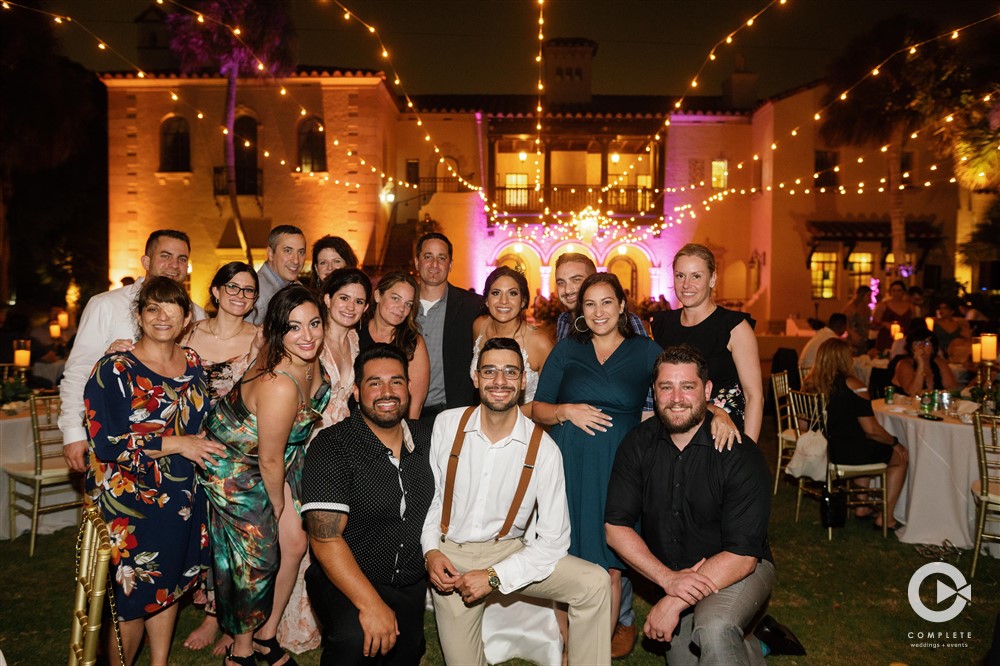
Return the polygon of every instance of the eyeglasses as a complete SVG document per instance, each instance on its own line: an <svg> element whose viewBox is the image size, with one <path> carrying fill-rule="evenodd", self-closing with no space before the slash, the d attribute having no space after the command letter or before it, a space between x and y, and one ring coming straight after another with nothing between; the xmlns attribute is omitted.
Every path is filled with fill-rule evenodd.
<svg viewBox="0 0 1000 666"><path fill-rule="evenodd" d="M242 295L247 298L255 298L258 290L254 287L242 287L235 283L227 283L223 286L228 295L235 296L242 292Z"/></svg>
<svg viewBox="0 0 1000 666"><path fill-rule="evenodd" d="M512 366L504 366L502 369L494 366L486 366L478 369L477 371L480 376L486 379L494 379L500 372L507 380L516 380L521 376L522 372L519 368Z"/></svg>

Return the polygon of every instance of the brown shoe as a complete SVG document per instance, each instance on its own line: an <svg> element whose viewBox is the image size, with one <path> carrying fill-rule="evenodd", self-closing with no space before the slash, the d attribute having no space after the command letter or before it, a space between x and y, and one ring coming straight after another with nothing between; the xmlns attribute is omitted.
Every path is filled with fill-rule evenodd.
<svg viewBox="0 0 1000 666"><path fill-rule="evenodd" d="M630 654L634 647L637 635L635 625L629 626L617 623L611 642L611 654L612 658L622 658Z"/></svg>

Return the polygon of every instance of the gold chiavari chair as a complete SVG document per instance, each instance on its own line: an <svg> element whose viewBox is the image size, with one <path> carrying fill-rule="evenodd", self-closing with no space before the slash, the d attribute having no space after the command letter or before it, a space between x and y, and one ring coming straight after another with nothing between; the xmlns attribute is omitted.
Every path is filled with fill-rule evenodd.
<svg viewBox="0 0 1000 666"><path fill-rule="evenodd" d="M977 448L978 478L972 485L972 492L977 503L976 536L970 578L974 577L981 547L984 541L1000 542L1000 443L997 438L1000 434L1000 416L985 416L976 412L973 417Z"/></svg>

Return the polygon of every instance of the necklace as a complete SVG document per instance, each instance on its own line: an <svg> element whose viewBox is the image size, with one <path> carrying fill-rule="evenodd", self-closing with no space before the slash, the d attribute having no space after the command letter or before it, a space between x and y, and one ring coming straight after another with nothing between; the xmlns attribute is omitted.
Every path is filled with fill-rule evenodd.
<svg viewBox="0 0 1000 666"><path fill-rule="evenodd" d="M313 379L313 373L314 363L308 363L306 371L306 378L307 382L311 383Z"/></svg>
<svg viewBox="0 0 1000 666"><path fill-rule="evenodd" d="M214 319L209 319L207 325L209 331L217 340L222 341L227 341L232 339L240 335L243 329L243 324L242 322L234 335L225 338L221 338L216 334L212 324L214 321Z"/></svg>

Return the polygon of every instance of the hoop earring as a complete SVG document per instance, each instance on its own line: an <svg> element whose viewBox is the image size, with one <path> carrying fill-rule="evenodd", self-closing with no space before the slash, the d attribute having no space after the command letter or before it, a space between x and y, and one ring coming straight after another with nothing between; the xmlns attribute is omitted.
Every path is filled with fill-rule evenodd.
<svg viewBox="0 0 1000 666"><path fill-rule="evenodd" d="M580 328L579 323L580 320L586 318L582 315L579 315L574 321L573 325L575 330L580 333L585 333L589 331L589 329L585 324L583 328Z"/></svg>

